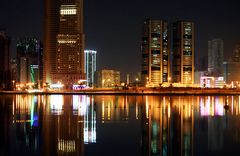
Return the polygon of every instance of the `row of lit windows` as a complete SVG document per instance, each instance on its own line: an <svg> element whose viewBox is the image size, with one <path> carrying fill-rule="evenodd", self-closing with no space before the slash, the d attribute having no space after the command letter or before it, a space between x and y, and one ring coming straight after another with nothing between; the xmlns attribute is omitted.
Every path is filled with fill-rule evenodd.
<svg viewBox="0 0 240 156"><path fill-rule="evenodd" d="M71 44L76 43L76 40L62 39L60 40L59 38L58 43L61 44Z"/></svg>

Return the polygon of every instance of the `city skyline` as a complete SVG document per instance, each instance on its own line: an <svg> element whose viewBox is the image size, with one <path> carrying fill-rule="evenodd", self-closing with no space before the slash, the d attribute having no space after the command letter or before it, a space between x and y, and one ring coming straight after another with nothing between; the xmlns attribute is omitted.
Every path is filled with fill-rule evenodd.
<svg viewBox="0 0 240 156"><path fill-rule="evenodd" d="M197 2L186 1L182 2L172 1L163 2L153 1L146 1L142 0L138 1L103 1L89 0L84 2L84 24L86 36L86 48L95 49L99 52L98 63L98 69L109 68L113 68L119 70L124 74L129 73L133 73L141 70L141 40L142 22L148 18L154 18L166 20L172 22L179 19L184 20L190 20L194 22L196 27L196 44L195 52L197 56L207 55L207 41L212 38L218 37L224 40L225 53L232 54L234 47L239 41L240 32L237 31L240 25L239 18L237 15L237 6L234 2L214 1L209 2L205 1ZM28 0L23 3L15 0L11 1L11 6L9 1L4 0L1 5L0 28L5 28L10 36L14 39L24 36L36 36L42 40L43 36L43 0L32 1ZM131 64L131 68L129 68L129 64Z"/></svg>

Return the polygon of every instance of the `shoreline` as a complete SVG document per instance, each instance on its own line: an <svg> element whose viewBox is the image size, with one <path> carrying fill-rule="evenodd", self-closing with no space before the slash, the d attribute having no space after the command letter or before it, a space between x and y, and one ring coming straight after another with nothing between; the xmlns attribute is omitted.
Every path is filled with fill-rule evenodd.
<svg viewBox="0 0 240 156"><path fill-rule="evenodd" d="M77 91L48 91L38 92L18 91L0 91L0 94L30 94L43 95L60 94L69 95L67 94L84 95L240 95L240 89L232 88L184 88L172 87L168 87L166 88L141 88L121 89L85 89Z"/></svg>

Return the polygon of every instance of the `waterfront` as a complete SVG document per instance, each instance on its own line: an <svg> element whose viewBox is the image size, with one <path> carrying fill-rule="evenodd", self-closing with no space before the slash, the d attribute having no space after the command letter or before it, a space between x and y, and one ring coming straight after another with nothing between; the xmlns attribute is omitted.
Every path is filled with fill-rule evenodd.
<svg viewBox="0 0 240 156"><path fill-rule="evenodd" d="M174 95L172 96L181 95L232 95L240 95L240 88L210 88L190 87L131 87L127 88L91 88L76 90L64 90L60 89L52 90L24 90L4 91L0 91L0 94L21 94L50 95L54 94L73 95L71 94L80 95L169 95L167 96Z"/></svg>
<svg viewBox="0 0 240 156"><path fill-rule="evenodd" d="M53 95L5 94L0 96L0 138L0 155L79 155L84 156L105 155L143 156L158 155L192 155L196 156L209 155L240 155L240 151L238 148L240 144L240 96L151 96L95 95L63 95L59 94Z"/></svg>

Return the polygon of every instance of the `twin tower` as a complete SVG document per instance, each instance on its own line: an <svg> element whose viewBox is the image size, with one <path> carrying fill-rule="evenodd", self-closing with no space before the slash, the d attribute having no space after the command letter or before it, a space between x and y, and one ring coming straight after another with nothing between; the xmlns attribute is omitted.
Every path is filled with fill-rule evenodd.
<svg viewBox="0 0 240 156"><path fill-rule="evenodd" d="M194 23L187 21L179 21L175 22L170 25L164 20L152 20L150 19L145 21L143 26L142 47L142 82L148 86L153 87L157 87L161 84L166 83L175 83L181 85L190 85L194 83Z"/></svg>

